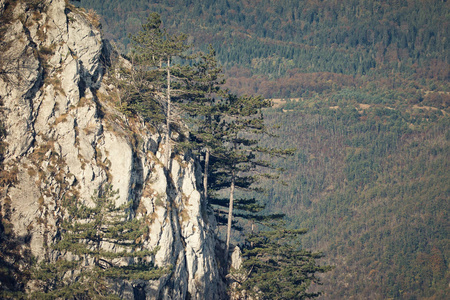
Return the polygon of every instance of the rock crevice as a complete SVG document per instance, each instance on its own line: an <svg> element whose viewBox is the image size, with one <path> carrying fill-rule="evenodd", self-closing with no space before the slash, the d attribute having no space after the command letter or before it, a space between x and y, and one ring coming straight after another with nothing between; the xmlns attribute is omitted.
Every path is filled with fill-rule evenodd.
<svg viewBox="0 0 450 300"><path fill-rule="evenodd" d="M4 169L17 174L16 179L8 188L4 187L1 196L1 206L10 205L10 221L17 236L30 236L25 245L38 260L54 256L48 246L58 238L58 223L63 216L60 204L64 198L76 197L89 204L91 196L105 184L110 183L120 193L116 205L131 202L134 216L147 218L150 234L145 243L148 249L160 248L152 259L158 267L173 266L172 273L153 281L117 282L117 293L124 299L216 299L223 298L224 290L219 274L214 251L216 244L214 219L205 220L201 194L197 189L198 175L194 158L186 154L173 160L170 175L165 171L160 159L164 155L162 137L140 122L128 120L115 109L113 98L116 87L108 82L106 70L114 54L109 44L102 37L100 30L91 24L89 13L68 5L64 0L45 0L39 11L25 10L25 2L19 1L14 8L13 21L8 24L4 42L14 41L2 55L12 72L0 78L0 94L3 105L2 120L7 130ZM0 0L0 7L5 7L6 0Z"/></svg>

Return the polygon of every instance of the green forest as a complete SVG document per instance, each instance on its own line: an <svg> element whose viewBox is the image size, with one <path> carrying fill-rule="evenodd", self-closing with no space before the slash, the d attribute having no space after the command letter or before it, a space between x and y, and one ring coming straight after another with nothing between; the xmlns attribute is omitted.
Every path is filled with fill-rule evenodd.
<svg viewBox="0 0 450 300"><path fill-rule="evenodd" d="M161 1L135 0L126 2L111 0L102 1L91 0L80 2L84 7L97 11L102 17L102 22L106 37L115 41L118 48L125 52L129 50L130 40L129 35L138 31L151 11L161 14L166 29L187 33L193 46L205 50L208 44L212 44L217 53L218 59L232 79L227 86L234 91L250 94L255 92L266 97L300 97L315 85L313 81L302 87L294 82L304 80L300 73L333 73L337 81L346 81L348 76L379 80L400 74L427 87L435 85L441 80L447 80L449 67L449 37L450 25L448 13L450 4L446 1L421 1L417 0L399 1L358 1L354 0L338 1L303 1L287 0L277 1L261 0L256 5L251 1L201 1L183 0Z"/></svg>
<svg viewBox="0 0 450 300"><path fill-rule="evenodd" d="M261 142L268 147L275 146L283 149L296 148L296 152L286 159L274 159L275 166L285 170L276 183L270 178L260 183L265 194L252 194L265 202L270 213L286 213L289 227L293 229L307 228L308 232L301 237L303 248L325 253L324 263L336 266L334 270L322 275L324 299L340 299L352 297L378 299L448 299L450 295L449 247L450 147L450 69L449 60L450 4L446 1L353 1L296 1L292 0L274 1L193 1L187 0L137 1L82 1L80 5L98 12L101 16L105 36L113 40L120 51L127 54L131 46L130 36L138 32L151 12L158 12L168 32L185 32L194 51L212 45L224 69L227 82L225 86L238 95L259 95L272 99L273 107L263 109L266 125L277 135L263 138Z"/></svg>
<svg viewBox="0 0 450 300"><path fill-rule="evenodd" d="M353 99L357 92L338 93L340 100L336 104L315 98L287 104L266 114L269 124L277 125L279 137L276 142L287 147L298 146L298 151L294 157L284 162L280 160L279 165L286 169L286 186L275 186L266 194L266 202L271 210L289 213L291 227L308 227L309 231L303 241L304 248L325 250L328 261L337 266L328 276L324 286L329 293L326 298L343 298L349 295L356 295L364 297L414 299L434 296L436 300L448 297L449 221L449 141L450 137L448 113L444 111L419 108L389 107L364 101L358 102Z"/></svg>

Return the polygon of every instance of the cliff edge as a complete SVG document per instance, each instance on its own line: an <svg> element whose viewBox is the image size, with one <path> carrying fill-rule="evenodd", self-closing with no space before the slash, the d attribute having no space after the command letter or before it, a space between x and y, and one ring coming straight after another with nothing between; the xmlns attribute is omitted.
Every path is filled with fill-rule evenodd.
<svg viewBox="0 0 450 300"><path fill-rule="evenodd" d="M197 186L199 181L196 162L190 154L179 154L172 157L170 172L162 165L165 145L159 131L136 119L128 119L116 110L113 99L118 92L107 72L112 60L117 59L107 42L103 38L95 15L73 6L63 0L21 1L0 0L0 16L4 21L2 30L0 92L2 105L1 120L6 129L1 192L1 216L6 228L23 242L20 248L21 254L31 253L39 262L46 257L57 257L50 245L58 239L59 224L64 216L61 206L62 199L78 198L88 204L93 194L108 182L120 192L116 205L131 202L134 210L132 215L145 218L150 233L144 245L148 249L159 249L152 259L158 267L172 266L172 272L155 281L119 282L117 293L123 299L134 299L136 294L133 290L138 286L144 293L144 299L218 299L223 297L224 288L219 274L214 251L216 243L214 218L207 210Z"/></svg>

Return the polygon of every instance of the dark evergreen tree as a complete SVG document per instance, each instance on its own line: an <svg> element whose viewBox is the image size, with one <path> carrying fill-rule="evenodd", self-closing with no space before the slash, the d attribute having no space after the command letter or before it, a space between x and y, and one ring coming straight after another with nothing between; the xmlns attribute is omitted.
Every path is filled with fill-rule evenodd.
<svg viewBox="0 0 450 300"><path fill-rule="evenodd" d="M227 257L230 245L231 233L233 221L233 208L235 196L235 189L249 190L253 188L252 185L257 182L259 176L271 176L264 173L264 169L271 168L270 162L261 159L261 154L274 155L290 154L293 150L283 150L262 148L258 146L258 139L262 135L267 134L262 113L262 109L271 105L270 101L266 100L261 97L248 96L240 97L230 94L228 94L222 106L222 120L220 124L222 137L221 135L220 140L223 145L215 151L211 185L216 192L225 189L229 189L226 242L225 257ZM240 208L254 213L264 208L253 199L240 200Z"/></svg>
<svg viewBox="0 0 450 300"><path fill-rule="evenodd" d="M264 206L255 199L240 199L234 200L234 187L249 189L257 176L250 175L250 171L254 171L259 167L271 167L268 163L262 160L258 160L253 153L288 154L290 150L286 151L257 148L257 141L250 138L264 133L265 130L261 113L261 108L270 106L270 102L259 97L237 97L220 88L224 82L221 69L217 63L214 50L210 44L208 54L200 53L198 62L193 65L193 72L186 84L189 88L191 95L188 101L184 103L183 110L189 118L185 119L190 126L191 138L187 146L204 155L203 190L205 199L210 200L209 204L221 207L229 207L227 221L232 223L234 229L242 229L233 218L233 208L230 209L230 199L219 199L213 195L211 199L209 199L208 186L212 185L212 192L227 188L231 189L230 196L233 203L240 212L237 217L247 219L260 218L257 213L263 210ZM228 181L233 162L241 168L238 177L239 184L232 180ZM238 148L246 147L241 158L232 155L239 153ZM213 173L214 180L209 184L209 173ZM208 168L212 157L212 169ZM221 216L220 212L217 216L221 224ZM273 219L278 216L270 215ZM229 239L226 246L229 247ZM236 148L231 147L234 143Z"/></svg>
<svg viewBox="0 0 450 300"><path fill-rule="evenodd" d="M173 63L173 59L177 57L186 57L184 54L189 47L186 43L187 35L183 34L176 34L172 35L162 28L160 15L156 13L152 13L149 17L146 24L142 25L142 30L135 35L131 37L133 48L132 56L142 68L149 68L166 74L164 83L159 87L165 90L160 89L158 92L165 93L166 101L166 140L165 163L166 168L169 169L169 164L171 153L171 144L170 139L171 131L170 127L173 120L172 103L172 99L173 95L179 93L182 89L176 84L182 82L176 75L183 77L185 74L181 65ZM175 83L174 87L171 86Z"/></svg>
<svg viewBox="0 0 450 300"><path fill-rule="evenodd" d="M111 288L111 280L118 279L139 280L154 280L165 274L168 270L155 268L152 263L151 257L158 249L152 251L143 249L143 244L149 229L145 225L144 218L132 218L130 204L126 203L118 207L116 205L116 194L110 185L106 185L99 195L92 197L93 205L86 205L77 199L65 200L64 204L67 214L62 222L60 230L60 240L51 247L61 255L55 260L42 261L34 270L33 276L41 290L32 295L37 297L52 299L58 298L71 299L113 299L117 298Z"/></svg>
<svg viewBox="0 0 450 300"><path fill-rule="evenodd" d="M117 105L118 109L128 117L136 116L141 118L145 122L151 124L157 129L165 120L165 106L159 97L155 96L157 91L156 83L161 81L162 74L156 70L151 69L144 64L136 63L133 56L131 56L131 65L120 65L117 63L112 66L111 79L117 88L116 91Z"/></svg>
<svg viewBox="0 0 450 300"><path fill-rule="evenodd" d="M21 267L25 265L30 265L34 262L29 247L26 247L26 242L31 238L28 235L19 237L14 234L10 220L11 209L7 199L0 208L0 299L20 299L23 295L27 281L30 277L30 273L28 269Z"/></svg>
<svg viewBox="0 0 450 300"><path fill-rule="evenodd" d="M302 229L294 230L288 230L281 226L277 225L269 230L262 231L248 235L243 250L243 262L240 270L235 273L234 277L239 283L238 290L245 290L246 294L262 299L307 299L319 296L320 292L309 292L308 289L312 283L320 284L320 280L315 274L327 272L333 268L329 266L319 266L315 260L323 256L319 253L314 253L300 248L298 236L305 233L307 231Z"/></svg>
<svg viewBox="0 0 450 300"><path fill-rule="evenodd" d="M214 152L221 147L221 138L223 134L221 130L222 111L221 113L223 91L219 87L224 83L222 71L216 60L215 51L210 44L208 54L202 53L199 54L199 61L194 64L192 75L186 83L191 94L188 100L183 106L183 110L186 115L186 121L189 125L191 138L188 147L195 150L197 154L203 153L204 157L203 182L203 188L204 198L208 200L208 190L209 164L211 152Z"/></svg>

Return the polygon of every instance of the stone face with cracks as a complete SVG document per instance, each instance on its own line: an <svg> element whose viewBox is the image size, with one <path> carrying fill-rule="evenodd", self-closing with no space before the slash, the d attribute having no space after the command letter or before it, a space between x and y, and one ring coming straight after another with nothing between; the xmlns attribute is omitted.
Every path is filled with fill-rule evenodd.
<svg viewBox="0 0 450 300"><path fill-rule="evenodd" d="M2 121L7 130L4 170L17 174L17 181L1 189L1 206L11 205L10 221L17 236L30 236L27 246L38 260L42 260L45 252L44 245L53 243L57 237L58 219L63 216L60 206L62 199L75 196L86 203L90 203L92 194L108 182L119 191L117 205L132 202L137 209L131 214L136 217L147 218L150 234L144 245L149 249L160 248L151 259L158 267L172 266L172 273L154 281L117 282L117 292L123 299L134 299L133 286L137 285L144 290L147 299L218 299L224 296L223 284L219 275L214 251L216 242L214 218L206 212L201 195L197 188L199 180L195 160L189 154L173 158L171 172L166 172L159 158L163 156L165 146L160 135L152 132L139 122L128 122L114 107L113 101L103 100L112 98L116 88L106 81L104 61L105 47L100 31L91 24L87 13L66 4L65 0L45 0L45 8L38 12L26 11L21 1L15 8L14 19L8 26L4 41L15 41L2 56L13 70L8 76L0 78L0 94L3 105ZM4 0L0 0L0 12L3 13Z"/></svg>

